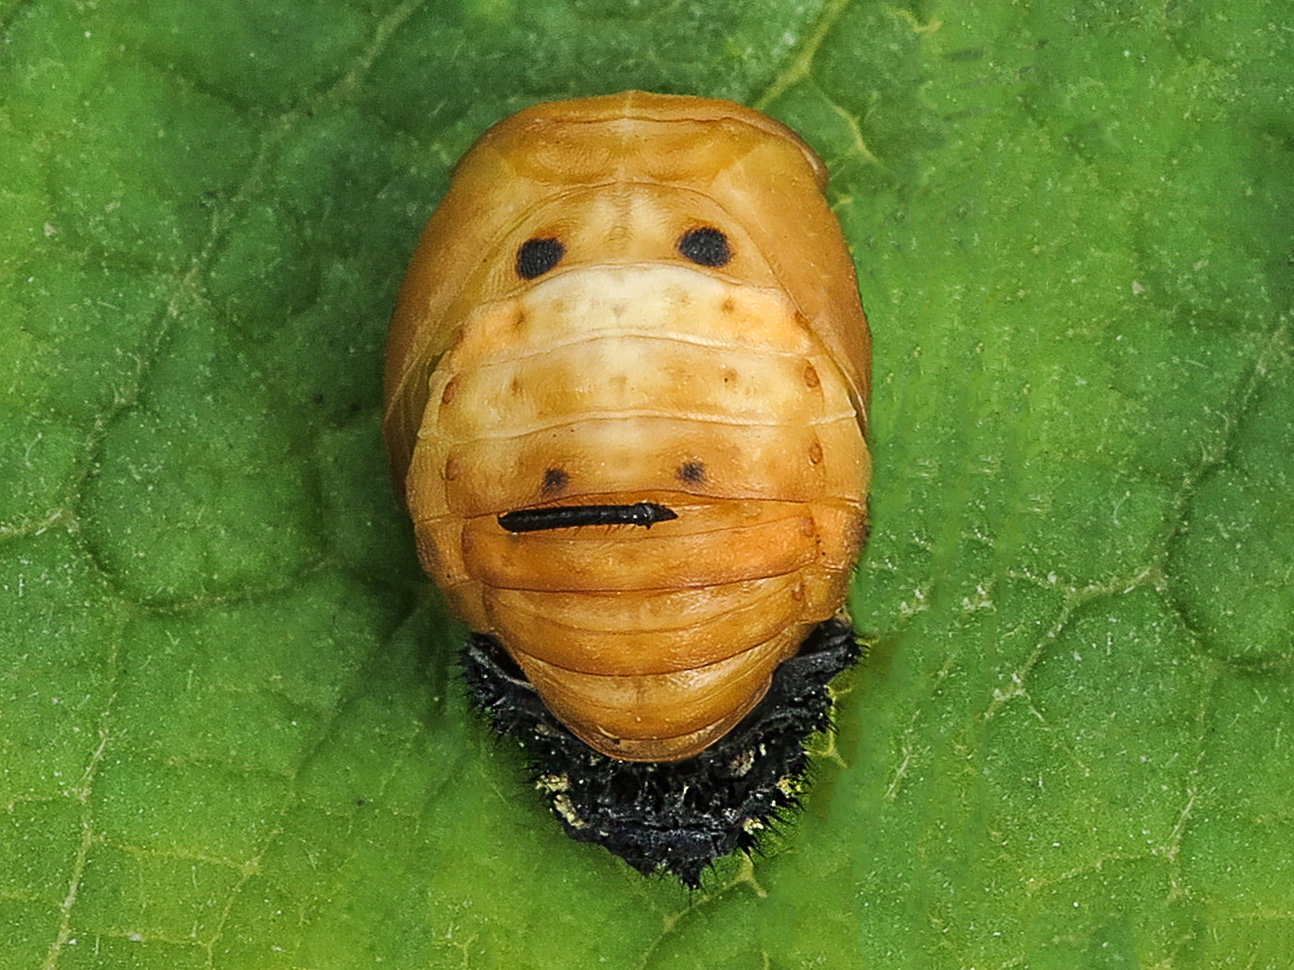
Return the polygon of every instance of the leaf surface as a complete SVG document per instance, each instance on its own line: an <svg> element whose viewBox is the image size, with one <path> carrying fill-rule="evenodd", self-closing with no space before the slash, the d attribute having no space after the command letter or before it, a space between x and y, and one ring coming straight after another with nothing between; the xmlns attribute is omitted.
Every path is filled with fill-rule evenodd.
<svg viewBox="0 0 1294 970"><path fill-rule="evenodd" d="M686 967L1285 967L1294 944L1294 373L1290 313L1294 282L1294 49L1276 0L1215 4L774 2L293 0L198 5L146 0L93 5L10 0L0 10L0 687L0 966L17 968ZM639 876L600 849L567 841L525 779L520 751L497 743L467 710L453 666L460 635L418 570L409 528L387 485L379 437L381 356L387 318L414 243L458 156L489 123L532 102L634 88L725 96L765 109L803 134L826 159L876 341L872 532L851 605L873 648L867 666L846 679L804 814L771 836L761 857L721 861L699 893Z"/></svg>

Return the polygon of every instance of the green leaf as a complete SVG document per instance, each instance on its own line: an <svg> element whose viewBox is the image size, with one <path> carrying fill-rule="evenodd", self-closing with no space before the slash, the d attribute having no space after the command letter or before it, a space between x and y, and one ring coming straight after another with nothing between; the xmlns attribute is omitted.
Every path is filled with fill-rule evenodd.
<svg viewBox="0 0 1294 970"><path fill-rule="evenodd" d="M0 2L0 939L0 966L20 968L683 967L1286 967L1294 944L1294 272L1294 48L1279 1L1021 4L624 0L285 0L272 4ZM824 741L807 808L752 860L724 859L694 895L565 837L523 775L521 752L496 742L467 708L453 666L460 631L418 570L410 530L388 487L378 431L384 329L408 256L456 158L487 125L525 104L633 87L728 97L760 107L797 128L826 158L876 339L872 535L851 604L873 647L868 665L843 683L835 741Z"/></svg>

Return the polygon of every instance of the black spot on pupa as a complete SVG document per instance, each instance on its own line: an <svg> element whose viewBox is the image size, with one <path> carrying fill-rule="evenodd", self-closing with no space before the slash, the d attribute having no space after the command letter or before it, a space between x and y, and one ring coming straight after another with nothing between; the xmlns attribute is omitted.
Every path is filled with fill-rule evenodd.
<svg viewBox="0 0 1294 970"><path fill-rule="evenodd" d="M705 481L706 475L704 463L700 461L685 461L678 466L675 474L679 481L697 486Z"/></svg>
<svg viewBox="0 0 1294 970"><path fill-rule="evenodd" d="M720 229L706 226L685 231L677 243L677 250L688 260L699 265L709 267L722 267L731 260L732 254L727 237Z"/></svg>
<svg viewBox="0 0 1294 970"><path fill-rule="evenodd" d="M516 258L516 272L522 279L531 280L543 275L558 265L565 253L565 245L557 238L532 238L523 243L518 250Z"/></svg>
<svg viewBox="0 0 1294 970"><path fill-rule="evenodd" d="M563 469L554 467L545 470L541 493L545 495L550 495L564 490L569 482L569 476Z"/></svg>

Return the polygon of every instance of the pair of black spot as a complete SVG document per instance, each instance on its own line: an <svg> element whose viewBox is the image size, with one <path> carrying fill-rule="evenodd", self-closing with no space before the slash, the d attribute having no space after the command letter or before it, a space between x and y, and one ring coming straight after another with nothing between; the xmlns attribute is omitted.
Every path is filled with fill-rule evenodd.
<svg viewBox="0 0 1294 970"><path fill-rule="evenodd" d="M632 504L619 504L544 506L516 510L499 515L497 520L501 528L514 534L573 528L595 525L639 525L649 529L654 524L678 518L677 512L655 502L640 501ZM677 480L688 484L699 485L705 483L706 473L704 462L696 460L682 462L675 470ZM544 474L542 492L545 496L554 495L565 489L570 481L569 473L559 467L549 467Z"/></svg>
<svg viewBox="0 0 1294 970"><path fill-rule="evenodd" d="M569 485L570 475L561 467L551 467L545 470L541 489L543 496L550 496L560 493ZM687 484L698 485L706 482L706 471L704 462L697 460L690 460L682 463L675 469L676 479Z"/></svg>
<svg viewBox="0 0 1294 970"><path fill-rule="evenodd" d="M733 257L726 234L710 225L687 230L680 237L676 245L678 252L688 260L698 265L715 268L725 266ZM524 280L535 279L556 267L565 255L566 246L556 237L536 237L526 241L518 249L515 266L517 275Z"/></svg>

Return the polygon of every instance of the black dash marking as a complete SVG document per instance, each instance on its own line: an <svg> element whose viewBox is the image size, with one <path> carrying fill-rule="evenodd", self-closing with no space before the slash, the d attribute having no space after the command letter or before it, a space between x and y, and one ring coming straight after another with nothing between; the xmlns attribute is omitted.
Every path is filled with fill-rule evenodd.
<svg viewBox="0 0 1294 970"><path fill-rule="evenodd" d="M517 510L497 516L500 526L511 533L519 533L598 525L639 525L649 528L655 523L676 519L677 513L660 504L643 501L626 505L579 505L557 506Z"/></svg>

